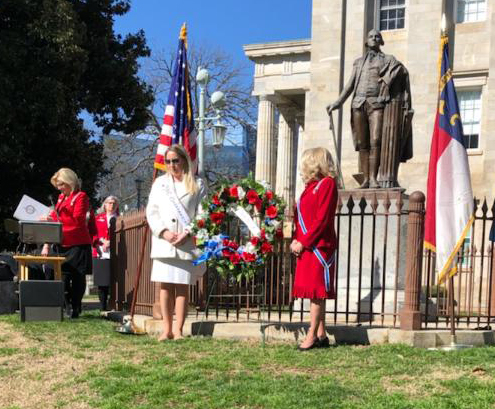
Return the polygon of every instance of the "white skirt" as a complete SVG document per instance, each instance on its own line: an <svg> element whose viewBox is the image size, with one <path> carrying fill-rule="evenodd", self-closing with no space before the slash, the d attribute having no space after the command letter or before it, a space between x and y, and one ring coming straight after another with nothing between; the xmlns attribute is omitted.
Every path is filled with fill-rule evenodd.
<svg viewBox="0 0 495 409"><path fill-rule="evenodd" d="M179 284L195 284L198 279L203 275L206 270L204 263L194 267L191 261L172 258L162 258L158 259L154 259L153 262L151 276L151 281L155 282L159 282Z"/></svg>

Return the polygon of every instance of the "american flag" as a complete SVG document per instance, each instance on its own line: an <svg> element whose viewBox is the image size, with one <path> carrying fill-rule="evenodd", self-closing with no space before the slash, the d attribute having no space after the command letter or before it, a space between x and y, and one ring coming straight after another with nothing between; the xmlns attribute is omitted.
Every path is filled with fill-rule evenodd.
<svg viewBox="0 0 495 409"><path fill-rule="evenodd" d="M193 109L190 89L189 72L187 62L187 31L185 22L181 29L178 48L168 100L165 110L164 118L155 160L154 167L161 170L165 170L165 166L164 161L166 152L171 145L178 144L183 145L191 158L193 165L193 173L195 173L197 168L197 156L196 133L194 126Z"/></svg>

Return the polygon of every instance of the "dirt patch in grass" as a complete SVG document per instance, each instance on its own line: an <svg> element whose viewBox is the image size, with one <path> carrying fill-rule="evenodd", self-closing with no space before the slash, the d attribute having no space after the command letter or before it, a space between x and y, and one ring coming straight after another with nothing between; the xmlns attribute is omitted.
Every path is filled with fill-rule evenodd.
<svg viewBox="0 0 495 409"><path fill-rule="evenodd" d="M274 376L289 375L297 376L298 375L304 376L313 379L319 378L323 376L331 376L335 375L331 368L316 368L312 366L295 366L266 364L262 366L261 371L268 373L274 374Z"/></svg>
<svg viewBox="0 0 495 409"><path fill-rule="evenodd" d="M381 382L382 386L387 393L401 393L411 398L430 396L436 393L443 393L448 390L441 385L440 381L452 380L457 379L465 375L467 373L456 368L456 371L452 371L451 368L437 368L432 372L426 373L416 377L408 375L401 375L390 377L384 377Z"/></svg>
<svg viewBox="0 0 495 409"><path fill-rule="evenodd" d="M90 407L83 402L79 401L78 396L91 396L91 392L83 385L75 383L75 378L85 370L86 364L83 359L76 359L67 354L54 353L51 344L37 342L25 336L6 323L0 323L0 330L4 335L2 346L19 349L13 355L0 357L0 368L7 368L6 375L2 377L2 394L0 394L0 407L16 406L26 409L61 407L67 406L76 409L86 409Z"/></svg>
<svg viewBox="0 0 495 409"><path fill-rule="evenodd" d="M121 359L125 355L126 362L140 364L146 358L138 346L126 344L125 354L122 353L122 342L108 342L104 348L98 347L101 337L97 335L85 340L97 347L93 348L87 348L76 346L77 342L72 342L64 333L52 334L49 338L45 336L36 337L26 336L9 324L0 322L0 331L3 335L0 344L0 348L10 348L14 349L13 353L0 357L0 377L2 385L2 392L0 396L0 407L17 406L24 409L55 408L87 409L91 407L85 401L95 396L86 383L79 380L90 369L97 371L109 364L113 359Z"/></svg>

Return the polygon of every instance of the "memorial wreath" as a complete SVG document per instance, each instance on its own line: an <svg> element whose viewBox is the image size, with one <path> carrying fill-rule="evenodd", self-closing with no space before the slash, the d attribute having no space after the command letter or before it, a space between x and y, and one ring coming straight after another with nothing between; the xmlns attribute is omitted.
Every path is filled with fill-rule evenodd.
<svg viewBox="0 0 495 409"><path fill-rule="evenodd" d="M234 183L221 183L218 188L202 201L202 211L193 222L192 232L196 239L196 244L202 254L194 261L195 265L205 262L216 269L220 275L224 277L230 274L239 281L244 277L248 279L253 278L258 270L263 266L268 256L273 253L276 241L283 238L283 232L282 228L285 204L283 200L274 193L266 183L256 181L249 177ZM249 232L244 228L238 229L245 234L237 240L228 236L228 229L231 223L236 217L242 221Z"/></svg>

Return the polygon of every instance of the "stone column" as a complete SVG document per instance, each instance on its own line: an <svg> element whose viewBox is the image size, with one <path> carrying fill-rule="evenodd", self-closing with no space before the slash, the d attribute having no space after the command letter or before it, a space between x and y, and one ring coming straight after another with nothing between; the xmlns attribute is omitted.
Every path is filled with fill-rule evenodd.
<svg viewBox="0 0 495 409"><path fill-rule="evenodd" d="M275 184L275 167L276 153L274 143L274 104L264 96L259 96L257 132L256 153L256 158L255 179L259 181L263 180L268 182L273 187Z"/></svg>
<svg viewBox="0 0 495 409"><path fill-rule="evenodd" d="M296 201L304 189L304 184L300 176L300 170L302 153L304 149L303 145L305 132L304 129L304 116L305 112L301 111L296 114L296 125L298 129L295 149L297 151L295 155L296 157L295 176L294 174L295 182L295 190L294 195Z"/></svg>
<svg viewBox="0 0 495 409"><path fill-rule="evenodd" d="M422 263L424 232L425 195L419 191L414 191L409 198L409 208L407 234L407 242L405 278L405 297L404 306L400 313L400 328L403 330L421 330L420 296L421 286Z"/></svg>
<svg viewBox="0 0 495 409"><path fill-rule="evenodd" d="M294 153L295 117L295 111L292 107L278 106L280 113L279 120L277 156L276 179L276 193L284 199L287 205L286 211L286 215L291 216L294 202L294 186L295 178L293 166L294 162Z"/></svg>

